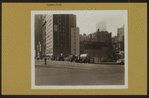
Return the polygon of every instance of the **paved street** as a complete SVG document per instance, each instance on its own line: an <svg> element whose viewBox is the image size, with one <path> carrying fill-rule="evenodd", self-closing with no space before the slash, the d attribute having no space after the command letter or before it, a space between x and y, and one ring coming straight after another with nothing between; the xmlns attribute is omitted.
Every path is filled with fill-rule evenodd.
<svg viewBox="0 0 149 98"><path fill-rule="evenodd" d="M53 61L47 60L47 65L44 65L44 61L42 60L36 60L35 63L35 85L124 85L124 65L120 65L96 64L90 64L78 63L74 63L62 61Z"/></svg>

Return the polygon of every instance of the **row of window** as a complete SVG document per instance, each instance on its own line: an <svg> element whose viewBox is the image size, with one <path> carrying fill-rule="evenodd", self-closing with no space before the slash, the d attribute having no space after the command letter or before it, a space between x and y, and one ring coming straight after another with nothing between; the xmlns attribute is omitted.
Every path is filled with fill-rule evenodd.
<svg viewBox="0 0 149 98"><path fill-rule="evenodd" d="M52 48L53 48L53 46L51 47L46 47L46 50L48 50Z"/></svg>
<svg viewBox="0 0 149 98"><path fill-rule="evenodd" d="M46 36L47 39L52 39L53 37L53 35L49 34L47 35Z"/></svg>
<svg viewBox="0 0 149 98"><path fill-rule="evenodd" d="M54 15L48 14L45 15L48 17L52 17Z"/></svg>
<svg viewBox="0 0 149 98"><path fill-rule="evenodd" d="M46 28L53 28L53 23L48 23L46 26Z"/></svg>
<svg viewBox="0 0 149 98"><path fill-rule="evenodd" d="M53 33L53 29L51 28L46 28L47 34L52 33Z"/></svg>
<svg viewBox="0 0 149 98"><path fill-rule="evenodd" d="M47 42L46 40L46 44L49 45L53 44L53 41L49 41Z"/></svg>
<svg viewBox="0 0 149 98"><path fill-rule="evenodd" d="M48 45L53 45L53 42L48 42L46 43L48 47Z"/></svg>
<svg viewBox="0 0 149 98"><path fill-rule="evenodd" d="M64 25L62 28L61 26L57 29L61 30L65 30L65 29Z"/></svg>
<svg viewBox="0 0 149 98"><path fill-rule="evenodd" d="M47 48L46 51L50 51L53 52L53 48Z"/></svg>
<svg viewBox="0 0 149 98"><path fill-rule="evenodd" d="M49 41L47 42L46 40L46 44L49 45L53 44L53 41Z"/></svg>
<svg viewBox="0 0 149 98"><path fill-rule="evenodd" d="M53 21L53 17L47 17L46 20L47 22L51 21L49 22Z"/></svg>
<svg viewBox="0 0 149 98"><path fill-rule="evenodd" d="M46 40L47 43L52 43L53 41L53 39L51 38L47 39Z"/></svg>
<svg viewBox="0 0 149 98"><path fill-rule="evenodd" d="M53 19L53 17L47 17L47 21L51 22Z"/></svg>
<svg viewBox="0 0 149 98"><path fill-rule="evenodd" d="M48 42L47 41L46 46L50 46L48 45L52 46L53 44L53 42Z"/></svg>
<svg viewBox="0 0 149 98"><path fill-rule="evenodd" d="M46 47L46 50L53 50L53 47Z"/></svg>
<svg viewBox="0 0 149 98"><path fill-rule="evenodd" d="M46 53L50 53L54 51L53 50L49 51L50 50L46 50Z"/></svg>
<svg viewBox="0 0 149 98"><path fill-rule="evenodd" d="M54 47L69 47L71 46L67 43L68 44L56 43L55 41Z"/></svg>
<svg viewBox="0 0 149 98"><path fill-rule="evenodd" d="M45 36L47 37L45 38L53 38L53 35L49 34Z"/></svg>
<svg viewBox="0 0 149 98"><path fill-rule="evenodd" d="M54 39L53 38L51 35L50 37L46 37L46 41L48 41L48 42Z"/></svg>
<svg viewBox="0 0 149 98"><path fill-rule="evenodd" d="M48 22L46 26L53 26L53 22L49 23Z"/></svg>
<svg viewBox="0 0 149 98"><path fill-rule="evenodd" d="M60 29L59 28L59 32L65 32L64 28L63 30L61 29Z"/></svg>
<svg viewBox="0 0 149 98"><path fill-rule="evenodd" d="M49 51L53 50L53 47L49 48L51 47L47 48L45 49L47 50L51 50Z"/></svg>
<svg viewBox="0 0 149 98"><path fill-rule="evenodd" d="M52 17L50 18L47 17L46 20L48 22L53 22L53 18Z"/></svg>

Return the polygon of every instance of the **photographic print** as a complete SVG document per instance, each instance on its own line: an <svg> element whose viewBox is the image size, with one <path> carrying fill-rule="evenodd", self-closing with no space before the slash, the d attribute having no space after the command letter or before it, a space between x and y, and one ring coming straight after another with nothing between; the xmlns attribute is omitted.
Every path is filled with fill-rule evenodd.
<svg viewBox="0 0 149 98"><path fill-rule="evenodd" d="M73 11L69 10L57 11L59 10L52 11L31 11L31 55L31 88L34 89L111 89L128 89L128 69L127 32L127 10L83 10Z"/></svg>
<svg viewBox="0 0 149 98"><path fill-rule="evenodd" d="M87 2L83 3L59 2L32 3L34 2L26 3L11 3L2 2L2 23L1 21L2 29L2 45L1 82L1 95L35 95L39 96L44 95L112 95L147 95L147 48L147 3L110 3L92 2L94 3Z"/></svg>

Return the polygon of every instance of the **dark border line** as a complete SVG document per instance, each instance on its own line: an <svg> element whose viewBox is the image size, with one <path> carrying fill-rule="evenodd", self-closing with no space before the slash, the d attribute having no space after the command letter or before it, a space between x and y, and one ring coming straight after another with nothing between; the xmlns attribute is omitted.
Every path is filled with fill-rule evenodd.
<svg viewBox="0 0 149 98"><path fill-rule="evenodd" d="M105 2L108 3L125 3L123 2L128 3L147 3L148 7L147 5L147 10L149 10L148 3L149 1L147 0L87 0L89 1L81 0L65 0L65 2L61 0L1 0L1 5L0 3L1 11L0 9L1 16L0 20L1 22L0 27L1 33L0 38L1 36L1 47L0 52L1 50L1 56L0 54L1 59L0 60L2 66L2 3L25 3L23 2L28 3L42 3L46 2L51 3L55 2L56 3L62 2L63 3L72 3L70 2L79 3L96 3L94 2L99 3ZM91 95L93 96L89 95L90 96L86 95L73 95L75 96L69 95L4 95L1 97L6 98L17 98L15 97L20 98L56 98L54 97L61 98L63 97L68 98L66 97L71 98L83 98L81 97L89 98L93 98L93 97L97 98L101 97L99 98L107 98L105 97L111 98L115 97L120 98L135 97L134 98L138 97L139 98L148 97L145 95ZM149 54L148 47L149 49L148 41L149 43L148 34L149 36L148 27L149 27L148 22L149 24L148 15L148 11L147 14L147 94L149 94L148 89L149 84L148 86L149 79L148 76L148 58ZM1 67L0 65L0 74L1 72L0 79L1 79L2 72ZM2 83L0 80L0 87L2 87L1 84ZM1 88L0 90L0 95L1 93Z"/></svg>
<svg viewBox="0 0 149 98"><path fill-rule="evenodd" d="M99 3L105 2L103 3L107 2L105 3L116 3L114 2L121 3L125 3L123 2L128 3L136 3L134 2L139 3L137 2L142 3L140 2L144 3L148 1L149 0L64 0L66 1L62 0L0 0L3 2L11 2L9 3L13 2L17 3L15 2L20 3L26 2L25 3L27 2L32 3L30 2L35 3L36 2L37 3L41 3L46 2L50 3L57 2L64 2L62 3L66 2L64 3L70 3L70 2L74 3L78 2L81 3L79 2L87 3L85 2L96 3L94 2Z"/></svg>
<svg viewBox="0 0 149 98"><path fill-rule="evenodd" d="M149 72L148 68L149 64L148 66L149 59L148 61L149 57L149 44L148 46L149 38L149 30L148 32L149 28L148 30L149 26L149 21L148 17L149 13L148 15L149 8L149 4L147 2L147 96L149 93L149 89L148 91L149 87L148 83L149 81L149 77L148 70ZM149 2L149 1L148 0L148 2Z"/></svg>
<svg viewBox="0 0 149 98"><path fill-rule="evenodd" d="M2 70L1 72L2 68L1 70L2 62L2 2L0 5L1 10L0 11L1 16L0 17L1 17L0 20L1 24L0 22L0 26L1 28L0 29L1 33L0 31L1 35L0 33L1 43L0 44L1 48L0 49L1 52L0 59L1 57L0 62L1 63L0 70L0 75L1 73L0 77L0 81L1 79L0 84L0 94L1 96L1 92L2 86L1 87L2 81L1 83L2 79L1 80Z"/></svg>

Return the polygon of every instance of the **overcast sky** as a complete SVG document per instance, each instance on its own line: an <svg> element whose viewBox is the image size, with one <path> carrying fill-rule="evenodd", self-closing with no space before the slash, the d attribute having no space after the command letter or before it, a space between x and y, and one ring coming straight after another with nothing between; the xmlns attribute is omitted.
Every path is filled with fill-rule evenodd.
<svg viewBox="0 0 149 98"><path fill-rule="evenodd" d="M117 28L118 28L122 27L125 22L124 21L124 16L120 14L76 14L77 25L80 29L80 34L87 33L85 34L89 34L92 33L96 31L96 23L100 21L105 20L106 22L106 27L108 32L112 32L112 36L115 36L117 33Z"/></svg>
<svg viewBox="0 0 149 98"><path fill-rule="evenodd" d="M48 11L32 11L32 14L72 14L76 15L77 28L78 26L80 29L80 34L87 33L85 34L89 34L92 33L96 31L96 23L100 21L105 20L106 22L106 27L108 32L112 32L112 36L118 35L117 34L117 28L119 28L123 26L123 24L125 25L125 29L127 32L127 10L62 10L64 11L60 10L55 10L51 11L52 10Z"/></svg>

